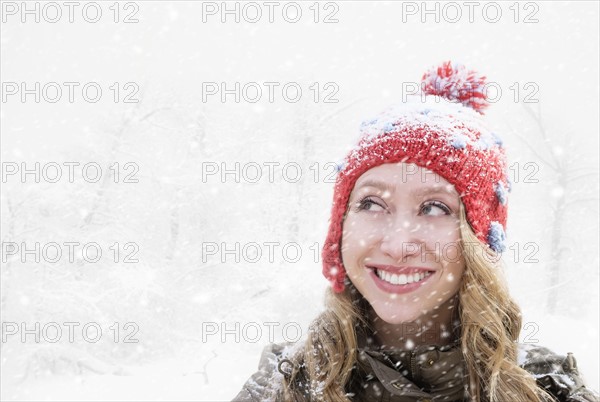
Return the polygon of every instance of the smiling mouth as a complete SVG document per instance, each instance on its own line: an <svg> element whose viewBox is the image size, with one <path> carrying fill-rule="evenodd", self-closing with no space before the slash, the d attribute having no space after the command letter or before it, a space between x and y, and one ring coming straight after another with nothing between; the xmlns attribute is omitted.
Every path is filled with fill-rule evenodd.
<svg viewBox="0 0 600 402"><path fill-rule="evenodd" d="M417 283L424 281L435 272L431 271L426 271L416 272L412 274L392 274L386 271L373 268L374 272L376 273L377 277L386 282L393 285L403 285Z"/></svg>

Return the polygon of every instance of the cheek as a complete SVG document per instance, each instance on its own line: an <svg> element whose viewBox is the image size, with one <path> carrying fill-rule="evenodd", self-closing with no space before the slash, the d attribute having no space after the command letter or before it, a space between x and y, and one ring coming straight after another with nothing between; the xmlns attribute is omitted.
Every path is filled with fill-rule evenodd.
<svg viewBox="0 0 600 402"><path fill-rule="evenodd" d="M459 253L458 256L453 259L445 258L442 264L443 265L444 273L445 288L451 291L452 294L459 290L462 282L466 266L465 260Z"/></svg>
<svg viewBox="0 0 600 402"><path fill-rule="evenodd" d="M464 266L461 264L455 263L457 264L443 264L443 271L442 275L436 285L436 290L435 294L438 297L443 297L447 298L459 292L462 284L464 270Z"/></svg>
<svg viewBox="0 0 600 402"><path fill-rule="evenodd" d="M452 242L446 243L442 248L442 258L449 263L454 264L464 265L464 258L461 249L460 244L458 240Z"/></svg>
<svg viewBox="0 0 600 402"><path fill-rule="evenodd" d="M381 228L381 220L373 219L373 217L357 214L353 214L348 216L344 222L342 229L341 244L341 250L342 260L349 262L355 257L359 257L361 253L375 245L383 232Z"/></svg>
<svg viewBox="0 0 600 402"><path fill-rule="evenodd" d="M376 213L368 213L365 212L361 213L355 213L348 216L344 225L344 229L348 232L347 236L361 237L360 238L366 241L382 235L393 229L393 220L386 216Z"/></svg>
<svg viewBox="0 0 600 402"><path fill-rule="evenodd" d="M423 225L421 233L423 237L428 243L431 242L437 243L441 248L446 247L454 252L460 242L461 236L459 227L451 221L445 222L437 221L439 222L429 222Z"/></svg>
<svg viewBox="0 0 600 402"><path fill-rule="evenodd" d="M355 225L351 218L347 218L343 223L341 241L341 255L342 261L346 260L347 261L351 253L351 251L355 249Z"/></svg>
<svg viewBox="0 0 600 402"><path fill-rule="evenodd" d="M451 279L448 284L448 286L451 290L451 294L454 294L459 291L462 283L463 277L464 269L461 265L461 267L456 267L451 274Z"/></svg>
<svg viewBox="0 0 600 402"><path fill-rule="evenodd" d="M349 241L351 241L352 237L353 237L356 226L356 225L352 218L348 217L344 220L342 228L342 246Z"/></svg>

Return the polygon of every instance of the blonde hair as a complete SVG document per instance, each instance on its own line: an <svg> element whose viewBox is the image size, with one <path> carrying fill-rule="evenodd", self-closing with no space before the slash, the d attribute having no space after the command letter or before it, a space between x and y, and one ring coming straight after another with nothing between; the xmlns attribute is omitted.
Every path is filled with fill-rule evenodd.
<svg viewBox="0 0 600 402"><path fill-rule="evenodd" d="M465 257L466 265L459 294L459 313L461 324L461 345L466 368L465 389L473 402L544 402L553 400L543 389L537 386L534 378L517 364L517 343L522 324L520 309L509 295L505 281L499 271L498 255L478 240L467 221L464 207L461 202L460 211L461 247ZM346 395L345 387L350 383L353 368L357 362L357 345L356 326L367 328L369 324L366 320L366 307L368 303L346 277L346 289L338 295L328 288L325 295L325 310L311 323L305 345L289 360L294 364L291 373L283 379L282 396L285 401L304 400L302 394L308 393L314 401L341 402L351 401Z"/></svg>

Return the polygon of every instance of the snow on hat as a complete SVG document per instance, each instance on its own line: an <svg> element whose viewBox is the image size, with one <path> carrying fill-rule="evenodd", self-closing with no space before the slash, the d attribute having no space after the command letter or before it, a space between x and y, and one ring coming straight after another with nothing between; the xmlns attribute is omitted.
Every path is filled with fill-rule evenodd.
<svg viewBox="0 0 600 402"><path fill-rule="evenodd" d="M488 129L482 119L483 111L488 105L484 92L485 78L459 64L448 61L424 73L422 78L421 93L408 98L407 102L391 107L375 118L363 122L360 129L358 145L353 148L339 166L334 190L333 203L328 233L322 250L323 274L330 281L334 291L338 293L344 290L345 269L342 263L341 252L342 228L349 198L357 179L368 170L382 164L399 162L412 163L437 173L455 187L465 207L467 218L478 239L498 253L504 251L508 193L511 185L507 173L507 162L501 138Z"/></svg>

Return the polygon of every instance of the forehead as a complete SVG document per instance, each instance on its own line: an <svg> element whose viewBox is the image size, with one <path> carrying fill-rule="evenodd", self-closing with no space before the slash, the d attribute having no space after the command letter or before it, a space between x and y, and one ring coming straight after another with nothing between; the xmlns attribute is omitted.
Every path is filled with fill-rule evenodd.
<svg viewBox="0 0 600 402"><path fill-rule="evenodd" d="M458 196L458 194L453 185L436 173L428 169L413 164L399 163L393 163L391 164L384 164L373 168L364 173L360 176L355 185L355 190L365 187L372 187L393 192L398 188L418 193L423 193L440 192Z"/></svg>

